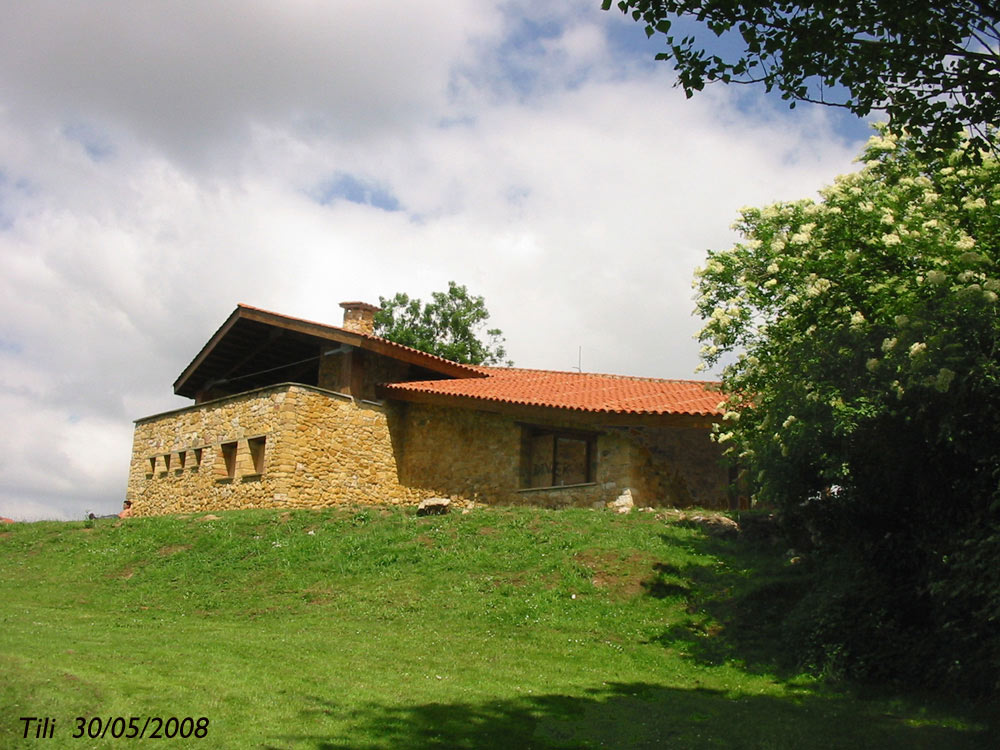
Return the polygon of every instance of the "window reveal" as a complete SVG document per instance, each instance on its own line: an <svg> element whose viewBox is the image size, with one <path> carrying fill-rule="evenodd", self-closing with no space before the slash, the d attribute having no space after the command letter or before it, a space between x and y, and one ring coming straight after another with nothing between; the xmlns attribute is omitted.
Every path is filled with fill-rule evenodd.
<svg viewBox="0 0 1000 750"><path fill-rule="evenodd" d="M595 471L595 450L596 436L592 434L530 426L525 426L522 441L521 482L522 488L554 487L590 483L594 481Z"/></svg>
<svg viewBox="0 0 1000 750"><path fill-rule="evenodd" d="M223 461L224 471L223 478L232 479L235 477L236 467L237 442L223 443L220 447L221 457Z"/></svg>
<svg viewBox="0 0 1000 750"><path fill-rule="evenodd" d="M264 464L266 437L262 436L248 439L248 446L254 474L261 475L264 473Z"/></svg>

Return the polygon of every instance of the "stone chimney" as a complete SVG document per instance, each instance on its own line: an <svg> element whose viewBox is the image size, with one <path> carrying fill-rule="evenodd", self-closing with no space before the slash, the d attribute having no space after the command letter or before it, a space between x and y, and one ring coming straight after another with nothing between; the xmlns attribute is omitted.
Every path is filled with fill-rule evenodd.
<svg viewBox="0 0 1000 750"><path fill-rule="evenodd" d="M361 301L341 302L340 306L344 309L343 328L350 331L362 334L373 335L374 325L374 314L379 311L379 307Z"/></svg>

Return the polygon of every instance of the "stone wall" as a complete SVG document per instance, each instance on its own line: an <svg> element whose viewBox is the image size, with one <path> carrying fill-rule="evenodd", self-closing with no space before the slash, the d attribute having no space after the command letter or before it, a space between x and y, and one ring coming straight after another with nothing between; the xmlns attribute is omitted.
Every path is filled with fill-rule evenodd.
<svg viewBox="0 0 1000 750"><path fill-rule="evenodd" d="M430 496L446 496L459 506L475 502L552 507L604 505L629 488L637 505L726 507L727 471L721 466L718 447L709 441L707 428L572 427L589 442L592 458L588 482L562 487L525 487L525 432L534 429L507 415L468 409L401 403L378 404L316 387L286 383L197 405L137 421L127 495L139 515L262 507L325 507L342 504L414 504ZM557 421L533 427L561 430Z"/></svg>
<svg viewBox="0 0 1000 750"><path fill-rule="evenodd" d="M480 502L510 504L510 492L518 487L520 447L520 430L512 419L480 411L413 404L400 404L397 408L402 429L399 444L400 476L405 485L428 490L443 497L461 497Z"/></svg>
<svg viewBox="0 0 1000 750"><path fill-rule="evenodd" d="M139 420L136 424L127 495L138 515L264 507L319 507L358 503L416 503L433 493L400 486L389 428L389 408L309 386L282 384ZM263 448L259 472L254 464L254 446Z"/></svg>
<svg viewBox="0 0 1000 750"><path fill-rule="evenodd" d="M620 427L612 429L622 434L634 447L632 482L644 504L646 499L656 499L652 504L673 507L700 507L722 509L729 508L729 474L720 447L709 439L709 430L705 428L687 428Z"/></svg>
<svg viewBox="0 0 1000 750"><path fill-rule="evenodd" d="M414 373L415 368L404 362L369 352L359 348L353 350L343 351L322 355L319 363L317 385L321 388L371 400L376 399L376 385L382 383L391 383L424 378L424 374Z"/></svg>
<svg viewBox="0 0 1000 750"><path fill-rule="evenodd" d="M595 452L592 482L570 486L526 488L522 471L524 430L529 427L512 417L496 413L418 404L401 405L402 436L397 439L401 481L406 485L450 497L460 497L491 504L525 504L549 507L586 507L611 502L629 488L637 505L727 507L728 476L717 445L710 441L708 428L660 427L619 428L596 425L581 432L593 434ZM534 425L558 429L563 426L555 421ZM582 431L577 422L569 430Z"/></svg>
<svg viewBox="0 0 1000 750"><path fill-rule="evenodd" d="M390 425L394 415L392 409L382 404L358 400L310 388L296 388L295 399L286 401L282 408L282 425L281 464L275 478L281 482L281 502L292 507L324 507L347 503L382 504L415 504L434 493L411 488L400 484Z"/></svg>

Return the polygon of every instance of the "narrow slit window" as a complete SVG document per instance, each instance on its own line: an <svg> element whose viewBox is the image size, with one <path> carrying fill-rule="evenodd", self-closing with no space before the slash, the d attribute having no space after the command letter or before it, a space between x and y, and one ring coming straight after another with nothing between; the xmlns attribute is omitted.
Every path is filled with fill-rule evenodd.
<svg viewBox="0 0 1000 750"><path fill-rule="evenodd" d="M253 471L256 475L262 475L264 472L266 437L262 436L248 439L248 444Z"/></svg>
<svg viewBox="0 0 1000 750"><path fill-rule="evenodd" d="M177 452L177 460L175 464L175 471L180 472L184 469L186 461L186 450L182 450Z"/></svg>
<svg viewBox="0 0 1000 750"><path fill-rule="evenodd" d="M231 479L235 477L236 470L237 442L230 442L221 445L221 453L225 472L224 477Z"/></svg>
<svg viewBox="0 0 1000 750"><path fill-rule="evenodd" d="M197 448L193 450L194 456L194 463L191 468L194 470L200 467L202 462L203 452L203 448Z"/></svg>

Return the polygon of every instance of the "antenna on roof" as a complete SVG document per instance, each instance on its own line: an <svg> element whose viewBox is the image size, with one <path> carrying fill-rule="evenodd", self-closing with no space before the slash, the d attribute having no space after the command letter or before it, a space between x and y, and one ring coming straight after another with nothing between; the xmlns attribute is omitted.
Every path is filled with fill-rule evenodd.
<svg viewBox="0 0 1000 750"><path fill-rule="evenodd" d="M578 365L574 369L582 373L582 345L578 347Z"/></svg>

